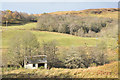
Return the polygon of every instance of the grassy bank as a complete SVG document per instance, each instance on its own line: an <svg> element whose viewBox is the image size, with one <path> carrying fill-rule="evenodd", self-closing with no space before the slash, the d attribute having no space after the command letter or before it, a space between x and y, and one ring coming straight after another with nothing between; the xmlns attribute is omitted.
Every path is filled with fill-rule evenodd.
<svg viewBox="0 0 120 80"><path fill-rule="evenodd" d="M30 69L18 69L7 72L6 71L3 75L3 77L22 78L20 77L25 78L118 78L118 62L112 62L112 63L101 66L95 67L84 68L74 69L69 69L57 68L53 68L49 70L47 69L32 69L34 70Z"/></svg>

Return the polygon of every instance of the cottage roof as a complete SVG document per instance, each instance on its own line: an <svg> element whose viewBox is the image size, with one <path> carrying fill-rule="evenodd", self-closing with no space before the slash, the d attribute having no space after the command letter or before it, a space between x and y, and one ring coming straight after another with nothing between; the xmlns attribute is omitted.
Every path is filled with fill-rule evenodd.
<svg viewBox="0 0 120 80"><path fill-rule="evenodd" d="M25 59L27 62L28 63L43 63L47 62L47 56L45 55L37 55L35 56L26 56Z"/></svg>

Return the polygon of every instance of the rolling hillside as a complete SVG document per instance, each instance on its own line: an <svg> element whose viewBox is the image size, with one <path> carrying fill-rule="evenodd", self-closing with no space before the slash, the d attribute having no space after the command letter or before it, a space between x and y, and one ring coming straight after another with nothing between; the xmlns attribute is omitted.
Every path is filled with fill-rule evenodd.
<svg viewBox="0 0 120 80"><path fill-rule="evenodd" d="M87 68L69 69L58 68L44 69L38 69L32 70L20 68L12 70L10 68L10 72L8 69L7 71L3 69L4 73L3 72L3 77L8 78L8 77L17 78L25 77L30 78L35 78L33 77L40 78L79 78L118 78L118 64L117 57L118 59L117 44L118 25L115 25L111 27L107 26L109 27L104 28L98 33L96 34L101 35L105 34L103 35L105 36L93 37L81 37L68 34L54 32L42 31L36 30L37 23L35 22L31 22L33 23L28 23L24 25L6 26L8 27L3 26L0 31L2 31L2 45L3 55L5 53L10 46L9 45L10 43L14 43L11 40L14 36L18 34L22 34L25 31L29 31L35 35L41 47L43 42L56 41L57 43L57 48L62 51L59 54L63 51L64 51L63 49L67 50L67 48L82 46L88 46L88 48L94 46L95 46L103 41L105 41L107 45L107 54L109 58L110 61L115 61L108 64L107 64L100 66L96 66ZM48 13L49 14L55 14L59 15L68 14L82 16L88 16L105 17L114 18L117 22L118 16L118 9L114 8L107 8L105 9L91 9L80 11L63 11ZM43 14L33 14L39 16ZM63 55L64 57L64 54Z"/></svg>
<svg viewBox="0 0 120 80"><path fill-rule="evenodd" d="M112 38L89 38L74 36L66 34L58 33L54 32L40 31L33 31L31 30L32 33L35 34L38 39L38 40L41 44L44 40L46 42L50 41L55 40L58 42L58 46L68 47L73 46L86 46L85 44L87 44L87 46L94 46L98 43L102 41L103 40L107 40L107 45L110 47L114 47L112 46L117 45L116 39ZM2 37L3 44L3 48L7 48L9 44L9 40L13 38L12 37L18 33L21 33L25 30L6 30L4 31L3 31L2 35L3 39Z"/></svg>
<svg viewBox="0 0 120 80"><path fill-rule="evenodd" d="M90 16L103 17L116 18L118 18L118 9L116 8L102 8L98 9L89 9L77 11L60 11L49 13L46 14L54 14L61 15L66 14L67 15L68 14L82 16ZM41 14L33 14L37 16L43 15Z"/></svg>

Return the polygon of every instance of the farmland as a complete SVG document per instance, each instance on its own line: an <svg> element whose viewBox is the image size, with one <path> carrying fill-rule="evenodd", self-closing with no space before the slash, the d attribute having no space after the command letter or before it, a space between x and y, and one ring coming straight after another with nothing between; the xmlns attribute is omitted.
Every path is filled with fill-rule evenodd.
<svg viewBox="0 0 120 80"><path fill-rule="evenodd" d="M102 41L102 40L106 40L107 42L108 47L112 47L116 45L117 45L116 39L112 38L91 38L87 37L89 38L85 37L81 37L65 34L53 32L41 31L35 31L29 30L34 34L35 34L39 42L42 43L43 41L47 42L48 41L56 40L58 42L58 46L64 46L62 47L66 46L64 47L75 46L86 46L85 44L86 42L87 46L96 46L96 43L98 43ZM23 33L21 32L25 30L5 30L5 32L4 30L2 34L3 38L3 47L6 48L8 47L9 41L12 37L18 33Z"/></svg>
<svg viewBox="0 0 120 80"><path fill-rule="evenodd" d="M28 32L29 32L34 35L36 39L39 43L40 48L39 48L41 52L39 53L45 52L44 50L44 48L47 44L48 51L46 51L47 53L51 52L48 50L52 50L56 48L57 48L56 52L54 53L57 55L58 59L60 59L62 63L64 63L64 68L60 67L61 68L55 67L57 68L53 67L50 69L40 69L42 68L31 70L33 69L26 69L19 67L14 67L3 68L3 77L8 78L22 78L20 77L29 78L35 78L33 77L40 78L118 78L118 47L117 38L118 32L117 34L118 27L117 22L114 21L115 20L117 21L118 16L118 12L113 10L117 10L115 9L109 9L114 11L113 12L108 10L107 12L104 12L104 9L101 9L96 10L92 9L94 10L73 11L63 11L59 12L47 13L48 14L67 15L71 14L74 15L88 17L86 16L93 17L97 17L97 19L101 18L102 17L104 21L104 18L108 18L112 20L113 18L113 24L116 24L113 26L107 24L107 26L102 28L100 32L94 34L98 35L93 37L92 36L88 37L84 36L83 37L81 36L64 33L60 33L56 31L50 31L37 29L38 22L29 22L23 25L19 25L3 26L1 27L2 35L2 47L3 53L2 53L4 57L8 56L8 52L10 47L11 49L11 43L14 43L14 40L18 40L16 39L20 37L17 35L26 35L23 33ZM83 56L86 56L87 55L86 59L91 60L91 59L96 60L96 64L91 64L87 67L83 66L81 69L80 67L71 69L67 67L65 67L65 59L67 54L77 54L75 55L83 54ZM102 53L102 55L107 54L107 56L108 62L106 59L106 62L107 64L104 63L99 65L99 63L105 57L99 58L101 56L98 56L94 57L94 56L97 52L98 49L98 53ZM9 59L8 57L6 59L8 58L8 63L5 59L5 65L9 66L8 65L10 64ZM56 45L52 44L49 44L49 42L53 42L51 41L56 42ZM17 50L19 51L20 49L20 52L25 51L21 48ZM100 51L100 49L97 45L101 44L100 47L102 47ZM99 10L101 11L102 10L102 13L98 14ZM9 55L15 56L14 55L10 53ZM26 37L22 37L22 39L27 37L25 36ZM70 57L72 61L72 59L74 58ZM83 59L81 58L79 62ZM54 46L52 49L51 46ZM93 54L93 56L89 55L92 54ZM98 64L97 61L97 57L98 59ZM28 35L28 39L30 35ZM84 57L83 60L84 61L85 61ZM34 46L37 47L38 49L38 46ZM38 15L41 16L41 14ZM112 22L110 22L111 25ZM19 46L19 45L20 44L16 45ZM87 63L85 62L84 62L85 64ZM75 65L73 64L72 64L73 66ZM76 33L78 32L77 30ZM23 48L23 43L22 46ZM14 49L17 47L13 48ZM92 51L93 48L93 53ZM12 66L14 63L13 61L13 63ZM97 15L96 13L97 11Z"/></svg>

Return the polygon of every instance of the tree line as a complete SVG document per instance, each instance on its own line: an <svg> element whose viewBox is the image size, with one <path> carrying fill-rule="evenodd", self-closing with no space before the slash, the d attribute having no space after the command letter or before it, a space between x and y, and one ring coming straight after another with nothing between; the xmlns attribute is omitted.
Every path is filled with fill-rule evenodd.
<svg viewBox="0 0 120 80"><path fill-rule="evenodd" d="M100 32L103 28L111 26L113 26L115 23L114 19L110 18L95 17L85 16L81 17L83 16L69 15L64 15L48 14L45 14L41 15L38 19L37 28L35 29L39 30L44 31L56 32L69 34L79 36L83 36L87 37L92 36L92 37L96 35L95 34Z"/></svg>
<svg viewBox="0 0 120 80"><path fill-rule="evenodd" d="M23 12L19 12L15 11L6 10L4 11L0 11L1 19L2 17L2 22L1 22L3 26L6 25L7 22L7 25L22 24L24 24L28 22L37 22L37 16L36 16L32 14L28 14Z"/></svg>

